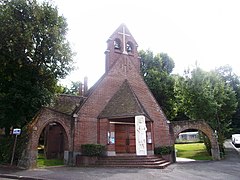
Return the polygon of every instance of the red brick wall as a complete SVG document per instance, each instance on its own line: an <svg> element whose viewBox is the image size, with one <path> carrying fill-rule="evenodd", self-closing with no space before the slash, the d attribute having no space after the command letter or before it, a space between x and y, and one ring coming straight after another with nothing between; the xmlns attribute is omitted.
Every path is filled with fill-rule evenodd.
<svg viewBox="0 0 240 180"><path fill-rule="evenodd" d="M88 98L83 106L78 113L79 114L78 121L78 126L76 128L79 134L75 140L75 145L79 146L85 143L97 143L97 118L108 102L111 98L117 91L126 78L128 80L134 92L137 96L139 100L146 110L150 117L153 121L154 137L155 146L165 145L169 145L170 141L169 134L169 127L166 119L161 109L154 98L150 91L146 85L143 79L139 74L138 71L131 62L130 58L124 54L105 75L105 76L98 84L96 88ZM128 65L125 68L126 60Z"/></svg>
<svg viewBox="0 0 240 180"><path fill-rule="evenodd" d="M134 43L134 52L130 55L121 54L114 49L113 45L113 41L116 37L122 40L122 36L118 34L119 29L118 28L108 41L108 48L106 52L106 71L103 78L97 82L94 89L88 97L84 104L78 113L78 121L76 129L78 135L76 136L75 143L75 147L79 148L81 144L88 143L96 143L99 141L104 144L105 133L101 133L107 130L103 127L105 122L100 123L100 138L97 137L97 132L99 128L97 119L99 115L112 97L118 90L122 83L127 79L133 91L147 112L153 122L153 138L155 146L165 145L169 145L170 143L169 125L167 124L167 120L160 107L153 96L140 74L140 61L138 57L137 50L137 45L135 41L132 37L127 37L126 42L129 40Z"/></svg>

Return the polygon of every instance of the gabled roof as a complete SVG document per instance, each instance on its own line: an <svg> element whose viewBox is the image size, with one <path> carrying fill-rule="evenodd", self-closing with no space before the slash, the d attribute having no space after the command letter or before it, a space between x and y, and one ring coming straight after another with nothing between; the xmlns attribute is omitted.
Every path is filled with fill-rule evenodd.
<svg viewBox="0 0 240 180"><path fill-rule="evenodd" d="M98 117L99 118L105 118L112 119L116 118L133 117L137 115L144 115L149 117L145 110L139 101L137 97L130 87L130 85L127 80L125 80L119 89L113 96L103 110Z"/></svg>
<svg viewBox="0 0 240 180"><path fill-rule="evenodd" d="M62 95L58 95L53 102L48 108L52 109L56 111L70 115L74 112L74 110L82 104L84 99L80 96L71 95L61 94Z"/></svg>

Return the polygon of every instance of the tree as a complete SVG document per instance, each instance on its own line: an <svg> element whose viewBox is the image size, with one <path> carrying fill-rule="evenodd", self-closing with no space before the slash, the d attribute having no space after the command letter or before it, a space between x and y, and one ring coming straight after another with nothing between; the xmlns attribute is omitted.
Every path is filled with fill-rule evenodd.
<svg viewBox="0 0 240 180"><path fill-rule="evenodd" d="M82 82L80 81L73 81L72 80L70 89L66 86L58 85L58 89L57 92L58 94L62 94L77 95L81 95L79 91L80 89L80 85L82 85Z"/></svg>
<svg viewBox="0 0 240 180"><path fill-rule="evenodd" d="M143 50L139 52L141 59L141 72L146 83L150 89L157 101L160 105L167 117L167 118L171 120L175 115L174 102L174 79L171 74L172 71L174 67L174 62L167 54L163 53L158 54L154 56L152 52L150 50L144 51Z"/></svg>
<svg viewBox="0 0 240 180"><path fill-rule="evenodd" d="M12 126L16 126L20 127L29 122L39 108L49 102L55 91L57 82L60 78L64 78L71 70L72 58L73 54L65 37L67 32L67 26L66 19L58 14L57 8L47 3L38 4L36 0L5 0L0 3L0 83L0 127L5 127L7 131Z"/></svg>
<svg viewBox="0 0 240 180"><path fill-rule="evenodd" d="M197 67L191 71L192 72L187 73L183 79L179 80L176 87L178 94L178 98L179 106L183 107L188 117L192 119L203 119L208 122L211 127L218 132L219 143L223 148L223 143L225 139L225 136L229 129L231 122L231 118L236 109L237 105L237 101L235 92L231 86L223 80L223 79L216 71L206 72Z"/></svg>
<svg viewBox="0 0 240 180"><path fill-rule="evenodd" d="M240 81L238 76L233 72L232 67L231 67L228 65L220 67L215 71L223 78L224 82L230 85L235 92L236 94L238 104L236 112L233 114L232 119L232 124L229 126L233 129L231 129L231 133L227 134L228 137L230 137L232 133L236 133L240 132Z"/></svg>

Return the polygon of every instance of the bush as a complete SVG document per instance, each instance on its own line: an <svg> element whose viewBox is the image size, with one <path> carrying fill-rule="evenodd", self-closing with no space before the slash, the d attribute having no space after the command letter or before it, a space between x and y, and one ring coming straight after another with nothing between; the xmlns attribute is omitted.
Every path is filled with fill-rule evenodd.
<svg viewBox="0 0 240 180"><path fill-rule="evenodd" d="M82 155L89 156L100 156L104 155L105 151L105 146L100 144L83 144L82 146L81 144Z"/></svg>
<svg viewBox="0 0 240 180"><path fill-rule="evenodd" d="M13 147L15 139L16 138L15 135L8 135L10 136L5 135L5 136L0 137L0 164L10 164L12 156ZM26 148L28 141L28 135L24 127L21 134L21 135L18 136L17 139L15 151L14 158L14 164L17 164L18 160L21 158L23 150Z"/></svg>
<svg viewBox="0 0 240 180"><path fill-rule="evenodd" d="M171 146L160 146L162 147L158 147L154 148L154 154L159 155L164 155L171 154L173 151L173 147Z"/></svg>
<svg viewBox="0 0 240 180"><path fill-rule="evenodd" d="M4 163L10 163L12 152L14 140L12 137L8 136L7 137L3 136L2 138L1 136L0 143L0 160L1 164Z"/></svg>

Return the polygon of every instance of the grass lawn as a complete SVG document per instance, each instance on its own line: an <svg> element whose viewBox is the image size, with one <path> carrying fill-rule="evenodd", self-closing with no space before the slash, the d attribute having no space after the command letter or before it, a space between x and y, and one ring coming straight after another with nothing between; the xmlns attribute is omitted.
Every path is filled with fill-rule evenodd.
<svg viewBox="0 0 240 180"><path fill-rule="evenodd" d="M37 165L39 167L55 166L64 165L63 160L57 159L45 159L44 155L42 154L38 154Z"/></svg>
<svg viewBox="0 0 240 180"><path fill-rule="evenodd" d="M212 157L208 155L207 150L206 152L206 148L204 144L205 143L191 143L189 144L175 144L175 148L177 151L177 157L187 158L197 160L212 160Z"/></svg>

